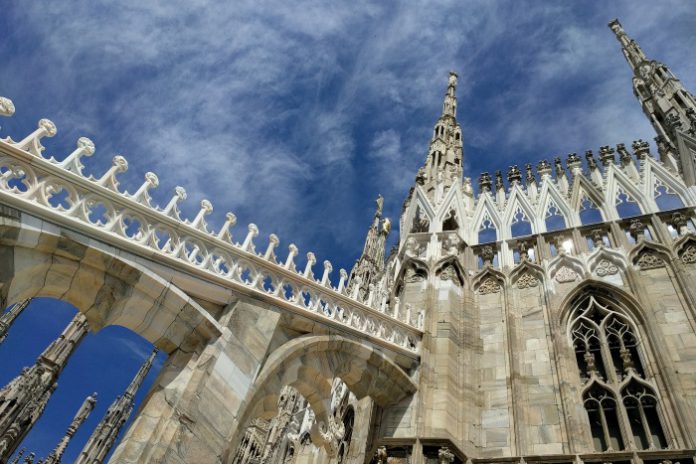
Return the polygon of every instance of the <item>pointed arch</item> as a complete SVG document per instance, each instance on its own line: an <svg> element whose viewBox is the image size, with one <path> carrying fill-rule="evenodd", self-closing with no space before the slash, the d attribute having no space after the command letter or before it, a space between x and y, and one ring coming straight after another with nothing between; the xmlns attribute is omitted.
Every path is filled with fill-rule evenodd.
<svg viewBox="0 0 696 464"><path fill-rule="evenodd" d="M445 223L452 217L451 213L454 213L457 227L456 229L446 229L449 230L458 230L462 227L466 213L460 187L459 186L459 180L456 180L452 187L448 191L442 203L438 209L436 216L436 220L438 224L439 230L445 230Z"/></svg>
<svg viewBox="0 0 696 464"><path fill-rule="evenodd" d="M485 268L473 277L471 285L475 292L479 294L497 293L502 292L506 285L507 280L505 275L501 272L487 265Z"/></svg>
<svg viewBox="0 0 696 464"><path fill-rule="evenodd" d="M510 195L506 204L503 216L503 229L502 227L503 238L506 239L517 236L537 233L540 230L537 217L533 208L519 185L515 183L510 190ZM525 233L515 234L512 227L523 222L529 222L529 234Z"/></svg>
<svg viewBox="0 0 696 464"><path fill-rule="evenodd" d="M496 205L491 196L490 192L483 192L478 199L475 210L472 223L474 226L473 232L476 236L472 237L472 243L485 243L490 240L482 242L479 241L482 230L495 230L495 240L502 240L502 221L496 207Z"/></svg>
<svg viewBox="0 0 696 464"><path fill-rule="evenodd" d="M588 272L584 262L580 259L572 255L564 254L559 254L548 263L547 270L548 277L551 281L555 280L559 283L573 282L578 280L582 280L588 277L589 272Z"/></svg>
<svg viewBox="0 0 696 464"><path fill-rule="evenodd" d="M590 273L594 274L599 277L609 277L620 273L622 274L621 278L623 282L623 276L627 271L628 264L625 257L621 252L602 246L596 248L587 259L588 266Z"/></svg>
<svg viewBox="0 0 696 464"><path fill-rule="evenodd" d="M569 204L565 197L560 193L554 183L548 177L543 179L537 207L537 217L545 219L544 224L544 230L558 230L575 226L579 223L576 213L571 209ZM549 228L548 220L550 211L554 206L559 214L551 214L551 216L562 216L564 223L564 227L558 228Z"/></svg>
<svg viewBox="0 0 696 464"><path fill-rule="evenodd" d="M581 386L582 401L589 420L588 426L597 451L608 451L634 444L640 449L667 448L664 414L652 370L647 362L651 344L641 333L641 326L646 327L640 308L630 295L618 289L608 289L605 284L591 282L580 286L569 294L564 300L560 316L569 343L575 351Z"/></svg>
<svg viewBox="0 0 696 464"><path fill-rule="evenodd" d="M443 280L449 280L458 279L459 285L463 287L467 284L467 279L465 271L463 267L457 258L453 256L448 256L437 262L433 268L435 269L435 275L439 276ZM446 269L450 267L453 268L454 275ZM446 274L443 279L443 273L447 273Z"/></svg>
<svg viewBox="0 0 696 464"><path fill-rule="evenodd" d="M602 222L609 219L610 215L607 213L603 195L592 182L591 182L583 175L575 175L571 189L570 202L570 207L577 215L577 225L584 225ZM583 218L583 212L586 211L590 212L594 210L598 211L599 217L587 217Z"/></svg>
<svg viewBox="0 0 696 464"><path fill-rule="evenodd" d="M421 213L421 218L427 220L428 224L428 229L432 226L436 213L428 200L421 187L417 185L413 193L413 197L406 212L402 226L406 232L410 232L417 214ZM408 233L402 233L400 238L401 242L405 241L408 236Z"/></svg>
<svg viewBox="0 0 696 464"><path fill-rule="evenodd" d="M676 196L683 206L694 202L693 196L680 178L669 171L654 159L650 157L647 157L642 167L643 189L645 197L652 203L654 208L661 211L679 208L680 206L669 207L663 209L658 201L658 197L667 194Z"/></svg>
<svg viewBox="0 0 696 464"><path fill-rule="evenodd" d="M683 264L692 264L696 263L696 234L690 233L684 235L677 240L673 246L676 253L679 257Z"/></svg>
<svg viewBox="0 0 696 464"><path fill-rule="evenodd" d="M545 280L545 273L542 267L530 262L531 261L524 260L512 270L509 277L509 281L513 287L524 288L542 286Z"/></svg>
<svg viewBox="0 0 696 464"><path fill-rule="evenodd" d="M606 175L605 202L607 208L612 214L614 219L616 219L655 212L655 210L650 203L646 202L645 196L639 187L623 172L619 168L612 164L607 167ZM637 214L635 210L631 209L626 209L626 214L620 214L621 210L620 205L628 205L635 202L638 209Z"/></svg>
<svg viewBox="0 0 696 464"><path fill-rule="evenodd" d="M663 245L652 241L643 240L631 249L628 255L629 262L640 267L642 269L648 269L658 267L665 267L670 262L672 257L669 249ZM659 259L662 263L658 262Z"/></svg>

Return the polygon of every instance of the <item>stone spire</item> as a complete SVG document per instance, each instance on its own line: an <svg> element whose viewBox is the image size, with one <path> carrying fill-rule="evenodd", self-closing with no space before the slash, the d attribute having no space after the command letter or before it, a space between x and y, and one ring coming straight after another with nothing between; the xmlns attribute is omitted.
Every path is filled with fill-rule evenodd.
<svg viewBox="0 0 696 464"><path fill-rule="evenodd" d="M103 463L110 450L114 445L121 429L132 413L134 405L134 397L152 366L157 353L156 348L140 368L122 396L117 397L108 409L105 415L99 423L83 448L75 463L80 464L99 464Z"/></svg>
<svg viewBox="0 0 696 464"><path fill-rule="evenodd" d="M692 138L696 136L696 100L692 94L686 90L682 84L664 64L648 58L637 43L627 35L619 21L615 19L608 24L621 45L623 53L634 75L633 80L633 90L650 122L656 130L658 136L665 136L674 146L678 146L677 139L677 133L691 134Z"/></svg>
<svg viewBox="0 0 696 464"><path fill-rule="evenodd" d="M62 333L39 357L33 367L25 368L21 374L0 390L0 462L5 462L11 455L42 414L46 405L57 385L57 380L73 351L86 334L88 330L87 319L82 313L78 313Z"/></svg>
<svg viewBox="0 0 696 464"><path fill-rule="evenodd" d="M419 172L416 180L418 184L422 185L430 198L437 202L443 197L444 193L457 179L461 180L462 170L463 141L460 127L456 120L456 111L457 103L456 96L457 74L450 71L447 90L444 98L442 114L435 125L425 165Z"/></svg>
<svg viewBox="0 0 696 464"><path fill-rule="evenodd" d="M65 434L56 447L43 462L45 464L58 464L61 462L62 456L70 441L78 429L88 417L94 408L96 401L97 394L95 393L87 397L70 424Z"/></svg>
<svg viewBox="0 0 696 464"><path fill-rule="evenodd" d="M383 201L383 197L379 194L376 203L376 208L373 221L368 231L364 245L363 252L351 271L348 289L349 294L352 294L356 285L359 285L360 298L363 300L369 291L369 285L374 285L378 282L384 269L385 249L386 240L391 228L391 224L388 218L382 219Z"/></svg>
<svg viewBox="0 0 696 464"><path fill-rule="evenodd" d="M14 305L6 312L0 316L0 344L2 344L6 338L8 333L9 329L15 320L26 308L31 300L29 298Z"/></svg>

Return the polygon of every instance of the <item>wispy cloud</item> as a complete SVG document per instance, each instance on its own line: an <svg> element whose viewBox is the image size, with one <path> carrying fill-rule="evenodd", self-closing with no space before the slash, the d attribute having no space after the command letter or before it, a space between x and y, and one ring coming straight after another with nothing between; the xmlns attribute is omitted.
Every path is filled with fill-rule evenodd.
<svg viewBox="0 0 696 464"><path fill-rule="evenodd" d="M694 44L694 14L687 2L619 2L610 6L499 1L374 2L236 2L235 8L212 7L205 2L144 2L125 0L116 4L96 1L31 3L15 6L7 13L8 35L0 49L4 63L0 78L18 105L17 119L48 115L57 120L67 142L53 142L66 153L71 137L85 134L94 138L99 150L87 168L96 172L106 168L113 153L125 153L132 167L123 184L136 189L147 169L159 173L161 184L154 197L166 202L174 185L184 185L190 194L184 212L195 215L201 197L214 200L214 223L220 223L225 211L233 210L243 222L257 222L264 233L277 232L286 246L291 240L347 267L358 250L376 193L386 195L386 212L394 217L425 155L431 127L438 115L449 69L459 72L460 121L464 127L467 175L551 156L652 135L630 91L630 75L606 22L614 16L621 17L629 33L641 40L648 54L669 63L692 88L696 63L684 61Z"/></svg>

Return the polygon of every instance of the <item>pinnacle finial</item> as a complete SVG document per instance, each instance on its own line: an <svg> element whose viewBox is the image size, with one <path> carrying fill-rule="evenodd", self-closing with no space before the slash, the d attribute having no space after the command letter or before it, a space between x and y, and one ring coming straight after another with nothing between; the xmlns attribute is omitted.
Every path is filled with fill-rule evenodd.
<svg viewBox="0 0 696 464"><path fill-rule="evenodd" d="M384 199L382 195L378 194L376 201L376 205L377 205L375 213L375 217L381 217L383 210Z"/></svg>
<svg viewBox="0 0 696 464"><path fill-rule="evenodd" d="M450 71L448 81L448 86L446 94L444 99L443 106L443 116L447 116L456 117L456 88L458 76L454 71Z"/></svg>

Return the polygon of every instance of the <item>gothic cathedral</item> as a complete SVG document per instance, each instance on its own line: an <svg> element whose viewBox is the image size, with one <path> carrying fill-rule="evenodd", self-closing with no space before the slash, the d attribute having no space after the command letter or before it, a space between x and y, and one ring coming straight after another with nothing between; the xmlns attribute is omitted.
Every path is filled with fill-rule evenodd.
<svg viewBox="0 0 696 464"><path fill-rule="evenodd" d="M235 463L531 463L693 463L696 444L696 132L696 100L663 63L648 59L637 43L628 37L617 19L609 24L633 73L633 90L656 133L656 155L646 141L600 147L598 152L570 153L567 158L510 167L505 178L501 172L480 174L477 193L463 171L463 131L457 120L456 73L450 73L441 116L436 121L426 159L405 201L400 219L398 243L385 258L385 245L391 222L382 216L381 196L361 254L349 276L347 291L365 299L380 299L375 305L415 324L424 331L419 361L410 370L418 391L388 408L380 408L369 398L359 399L339 377L333 381L329 427L338 438L332 452L315 445L316 421L307 400L291 387L283 388L275 417L253 419L233 457Z"/></svg>

